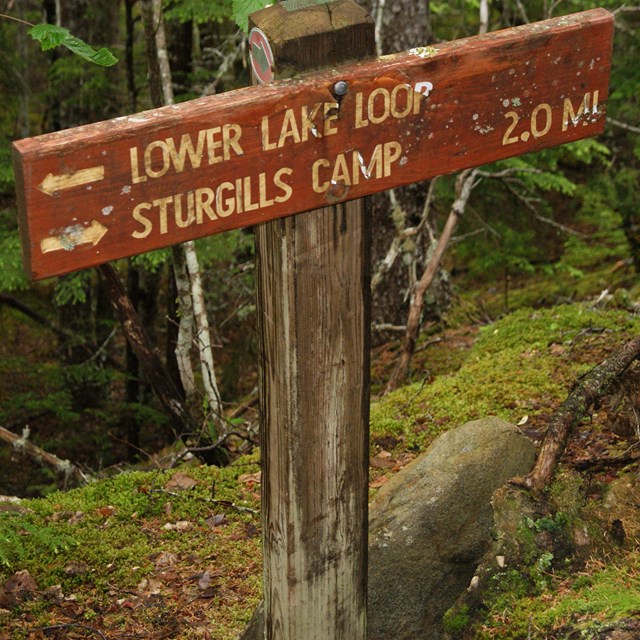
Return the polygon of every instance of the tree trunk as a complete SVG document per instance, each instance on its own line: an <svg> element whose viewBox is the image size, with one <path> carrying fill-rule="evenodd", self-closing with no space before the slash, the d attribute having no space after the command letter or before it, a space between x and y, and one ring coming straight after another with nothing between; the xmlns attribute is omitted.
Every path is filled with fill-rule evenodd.
<svg viewBox="0 0 640 640"><path fill-rule="evenodd" d="M115 268L109 263L96 268L102 277L106 292L121 324L124 328L127 338L139 362L145 376L153 388L157 397L167 412L171 420L175 436L185 433L195 433L197 429L182 398L174 385L157 353L153 348L148 337L140 317L131 303L123 284Z"/></svg>
<svg viewBox="0 0 640 640"><path fill-rule="evenodd" d="M225 431L222 405L217 385L209 326L195 245L193 242L187 242L174 248L173 254L176 267L174 271L182 314L181 317L176 356L182 379L182 385L190 403L195 403L196 388L189 355L191 347L192 325L196 327L196 343L200 359L204 390L211 417L215 426L215 431L211 434L214 440ZM174 96L162 10L162 0L142 0L143 14L147 44L147 54L151 64L154 68L150 82L160 83L161 92L156 88L153 92L154 98L161 101L154 106L170 105L174 103Z"/></svg>

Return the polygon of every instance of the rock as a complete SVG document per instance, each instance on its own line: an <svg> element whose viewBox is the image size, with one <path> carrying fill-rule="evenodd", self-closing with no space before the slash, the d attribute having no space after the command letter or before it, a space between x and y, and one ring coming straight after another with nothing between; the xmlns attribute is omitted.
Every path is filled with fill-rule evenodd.
<svg viewBox="0 0 640 640"><path fill-rule="evenodd" d="M444 613L470 584L477 564L490 546L493 520L490 501L493 492L512 477L527 474L535 458L535 447L515 426L493 417L467 423L440 436L427 451L417 458L383 486L371 504L369 512L369 551L368 640L440 640L443 635L441 619ZM263 611L260 605L246 631L240 636L242 640L262 639Z"/></svg>
<svg viewBox="0 0 640 640"><path fill-rule="evenodd" d="M512 477L526 474L533 464L535 453L533 445L516 427L495 417L491 417L467 423L444 433L432 446L383 487L369 507L369 553L368 640L437 640L443 636L441 620L444 613L470 584L477 564L490 546L493 520L490 501L493 492Z"/></svg>

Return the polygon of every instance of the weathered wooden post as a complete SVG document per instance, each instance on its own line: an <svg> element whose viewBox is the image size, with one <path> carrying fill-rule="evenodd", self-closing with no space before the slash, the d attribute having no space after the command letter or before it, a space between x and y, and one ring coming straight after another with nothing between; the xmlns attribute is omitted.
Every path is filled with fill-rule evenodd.
<svg viewBox="0 0 640 640"><path fill-rule="evenodd" d="M369 271L371 226L361 198L258 226L257 231L257 289L261 374L263 526L265 638L269 640L364 640L366 636L368 426L369 408ZM373 20L353 0L342 0L289 12L286 1L252 15L251 23L265 34L271 46L277 76L375 55ZM311 121L321 136L339 127L341 100L349 85L335 85L322 108L323 113ZM320 139L315 153L327 153ZM291 129L282 129L281 136L295 136ZM282 106L283 121L292 113Z"/></svg>

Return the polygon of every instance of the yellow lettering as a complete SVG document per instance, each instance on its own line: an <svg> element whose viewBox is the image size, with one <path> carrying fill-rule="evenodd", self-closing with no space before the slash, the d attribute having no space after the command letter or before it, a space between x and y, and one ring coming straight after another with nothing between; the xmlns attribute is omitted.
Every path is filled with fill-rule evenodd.
<svg viewBox="0 0 640 640"><path fill-rule="evenodd" d="M315 161L312 166L312 184L313 190L317 193L321 193L327 190L329 186L329 181L326 181L321 184L319 181L319 169L321 166L326 167L330 167L330 162L326 159L321 158Z"/></svg>
<svg viewBox="0 0 640 640"><path fill-rule="evenodd" d="M332 182L340 183L348 185L351 185L351 181L348 167L345 156L342 152L337 156L332 175Z"/></svg>
<svg viewBox="0 0 640 640"><path fill-rule="evenodd" d="M195 219L194 210L194 196L193 192L187 192L187 214L186 218L182 218L182 198L184 194L178 194L173 197L174 215L176 226L180 228L185 228L191 225Z"/></svg>
<svg viewBox="0 0 640 640"><path fill-rule="evenodd" d="M577 113L575 112L570 98L564 98L563 114L562 131L566 131L570 123L575 127L582 119L585 126L589 122L588 118L585 118L585 110L589 114L590 94L586 93L581 102ZM597 111L597 104L598 92L595 92L593 101L594 103L594 111Z"/></svg>
<svg viewBox="0 0 640 640"><path fill-rule="evenodd" d="M223 191L234 191L234 185L229 182L225 182L220 184L216 192L216 208L217 212L220 217L227 217L235 212L235 196L232 195L223 200Z"/></svg>
<svg viewBox="0 0 640 640"><path fill-rule="evenodd" d="M261 123L262 143L262 149L266 151L274 149L278 146L274 143L269 142L269 121L268 116L263 116Z"/></svg>
<svg viewBox="0 0 640 640"><path fill-rule="evenodd" d="M270 206L274 204L274 200L267 199L266 190L266 173L260 173L259 178L259 204L260 208L266 207Z"/></svg>
<svg viewBox="0 0 640 640"><path fill-rule="evenodd" d="M377 179L382 177L383 171L382 144L378 144L374 149L369 164L366 169L366 174L370 179L375 169L375 178Z"/></svg>
<svg viewBox="0 0 640 640"><path fill-rule="evenodd" d="M143 202L137 205L133 210L132 215L135 220L143 225L144 229L141 231L133 231L132 236L137 239L147 238L152 230L153 226L150 220L141 213L143 209L149 210L153 206L149 203Z"/></svg>
<svg viewBox="0 0 640 640"><path fill-rule="evenodd" d="M390 95L387 89L383 87L379 87L372 91L368 100L367 116L372 123L377 124L384 122L388 118L390 109ZM382 112L378 115L375 114L376 100L377 96L382 96Z"/></svg>
<svg viewBox="0 0 640 640"><path fill-rule="evenodd" d="M224 124L223 130L224 159L227 160L230 158L230 149L234 151L236 155L243 155L244 153L239 143L242 132L242 130L240 126L236 124Z"/></svg>
<svg viewBox="0 0 640 640"><path fill-rule="evenodd" d="M413 97L414 93L413 89L404 84L399 84L392 90L390 98L391 104L391 115L397 119L403 119L411 112L413 105ZM404 98L405 105L402 110L398 109L398 95L401 90L405 93L405 100Z"/></svg>
<svg viewBox="0 0 640 640"><path fill-rule="evenodd" d="M147 175L139 175L138 151L136 147L132 147L130 150L131 168L132 176L132 180L133 184L137 184L143 182L147 180Z"/></svg>
<svg viewBox="0 0 640 640"><path fill-rule="evenodd" d="M282 175L290 175L294 172L291 168L283 167L277 171L274 177L274 184L283 191L283 195L279 195L274 198L275 202L280 203L285 202L290 199L293 192L292 187L285 182L281 179Z"/></svg>
<svg viewBox="0 0 640 640"><path fill-rule="evenodd" d="M183 134L181 138L179 150L176 149L174 140L170 137L165 140L169 155L173 163L176 173L184 172L187 155L189 156L191 167L195 169L200 167L201 163L205 140L205 131L200 131L198 137L197 148L194 148L190 134Z"/></svg>
<svg viewBox="0 0 640 640"><path fill-rule="evenodd" d="M337 133L337 129L333 123L337 120L339 111L338 110L338 104L333 102L324 103L324 120L323 135L326 136L333 135Z"/></svg>
<svg viewBox="0 0 640 640"><path fill-rule="evenodd" d="M211 220L216 220L217 218L211 206L214 199L214 191L209 188L200 188L195 191L195 197L196 219L198 224L202 224L204 219L203 213Z"/></svg>
<svg viewBox="0 0 640 640"><path fill-rule="evenodd" d="M421 101L425 95L420 92L413 90L412 94L413 114L418 115L420 111Z"/></svg>
<svg viewBox="0 0 640 640"><path fill-rule="evenodd" d="M312 108L310 114L306 105L301 108L301 119L302 123L301 138L302 141L307 141L309 138L309 133L315 137L320 135L315 125L314 120L318 113L323 103L316 103Z"/></svg>
<svg viewBox="0 0 640 640"><path fill-rule="evenodd" d="M223 144L222 140L218 140L214 138L221 132L221 127L215 127L206 130L208 155L208 161L210 165L223 161L223 157L217 154L216 151L222 148Z"/></svg>
<svg viewBox="0 0 640 640"><path fill-rule="evenodd" d="M363 95L361 92L357 92L355 98L355 112L356 116L355 123L355 128L361 128L369 125L369 121L363 117Z"/></svg>
<svg viewBox="0 0 640 640"><path fill-rule="evenodd" d="M244 209L243 208L243 181L240 177L235 180L236 204L237 213L243 213Z"/></svg>
<svg viewBox="0 0 640 640"><path fill-rule="evenodd" d="M144 155L145 173L152 178L158 178L164 176L170 167L170 158L166 142L161 140L152 142L146 147ZM154 169L153 166L152 153L154 149L160 149L162 156L162 163L159 169Z"/></svg>
<svg viewBox="0 0 640 640"><path fill-rule="evenodd" d="M384 159L384 176L387 177L391 174L391 164L397 160L400 156L402 151L402 147L399 143L395 141L384 143L384 149L383 153Z"/></svg>
<svg viewBox="0 0 640 640"><path fill-rule="evenodd" d="M159 208L160 234L166 234L168 230L167 225L167 205L173 201L173 197L170 196L165 198L154 200L152 205Z"/></svg>
<svg viewBox="0 0 640 640"><path fill-rule="evenodd" d="M244 179L244 211L250 211L255 210L259 208L259 204L251 201L251 191L252 181L250 176L246 176Z"/></svg>
<svg viewBox="0 0 640 640"><path fill-rule="evenodd" d="M294 143L300 143L300 136L296 120L292 109L288 109L286 110L277 147L282 148L288 138L292 138Z"/></svg>

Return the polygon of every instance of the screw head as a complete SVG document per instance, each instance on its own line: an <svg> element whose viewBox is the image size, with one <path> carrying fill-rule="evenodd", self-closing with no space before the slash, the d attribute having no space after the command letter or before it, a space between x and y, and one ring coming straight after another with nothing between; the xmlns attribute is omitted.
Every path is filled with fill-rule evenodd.
<svg viewBox="0 0 640 640"><path fill-rule="evenodd" d="M343 96L347 93L348 87L348 86L347 82L343 81L339 81L334 84L333 91L334 95L339 96Z"/></svg>

